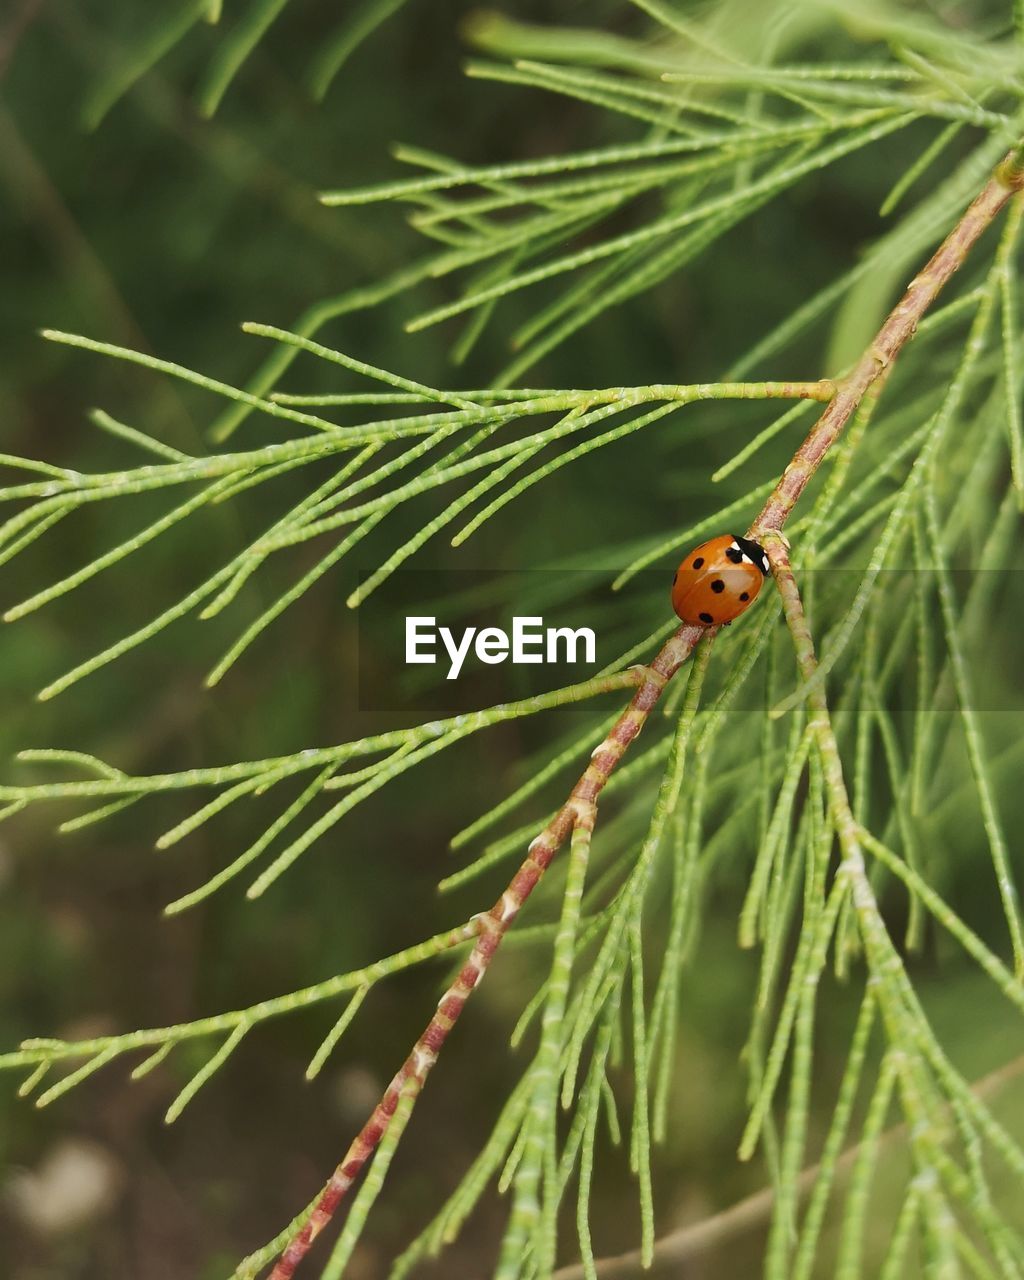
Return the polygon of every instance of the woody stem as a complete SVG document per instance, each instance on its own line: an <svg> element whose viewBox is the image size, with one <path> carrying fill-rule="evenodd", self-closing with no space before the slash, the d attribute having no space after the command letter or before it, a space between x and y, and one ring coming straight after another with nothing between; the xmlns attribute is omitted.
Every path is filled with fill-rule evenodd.
<svg viewBox="0 0 1024 1280"><path fill-rule="evenodd" d="M645 723L668 681L690 656L695 645L708 628L685 624L668 640L649 667L637 669L637 691L605 740L597 747L588 766L551 822L531 843L526 858L495 905L480 915L475 947L425 1029L274 1268L269 1280L291 1280L297 1267L381 1141L403 1097L411 1095L414 1102L468 998L484 976L502 940L557 853L577 824L593 825L599 793ZM1013 151L1005 158L922 271L913 280L857 364L833 389L833 383L783 384L788 392L828 399L827 406L801 444L747 534L752 540L781 530L819 466L867 395L879 384L914 333L920 319L1012 196L1024 187L1024 154Z"/></svg>
<svg viewBox="0 0 1024 1280"><path fill-rule="evenodd" d="M813 475L870 389L884 377L904 346L912 338L920 320L973 247L1015 193L1024 188L1024 158L1015 150L1007 155L924 268L914 278L856 365L836 386L836 392L792 458L747 534L752 540L772 530L781 530Z"/></svg>

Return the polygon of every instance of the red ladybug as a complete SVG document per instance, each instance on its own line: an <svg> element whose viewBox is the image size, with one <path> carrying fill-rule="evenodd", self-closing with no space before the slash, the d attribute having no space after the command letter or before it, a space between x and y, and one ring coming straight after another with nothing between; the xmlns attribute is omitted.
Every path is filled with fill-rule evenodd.
<svg viewBox="0 0 1024 1280"><path fill-rule="evenodd" d="M769 563L763 548L757 543L736 535L722 535L701 544L685 557L675 575L671 595L674 611L684 622L697 625L716 625L730 622L744 612L756 598L769 571Z"/></svg>

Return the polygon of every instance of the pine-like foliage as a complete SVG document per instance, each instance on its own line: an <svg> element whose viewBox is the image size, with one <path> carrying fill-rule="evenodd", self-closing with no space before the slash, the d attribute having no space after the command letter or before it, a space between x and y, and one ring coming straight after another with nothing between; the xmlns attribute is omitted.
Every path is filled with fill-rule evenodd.
<svg viewBox="0 0 1024 1280"><path fill-rule="evenodd" d="M91 754L24 750L20 759L57 770L56 779L0 786L0 816L70 798L83 803L64 832L182 792L179 818L156 842L167 848L235 806L273 797L273 816L167 912L192 909L216 892L262 894L315 845L359 828L359 805L383 789L400 796L403 774L499 724L602 695L601 711L531 765L526 780L452 840L465 863L439 883L450 892L531 856L490 911L480 912L368 965L251 1007L87 1041L31 1040L0 1058L0 1068L29 1071L22 1091L45 1106L113 1061L139 1076L198 1040L204 1062L167 1107L176 1120L232 1053L257 1053L260 1024L324 1004L336 1018L306 1073L312 1079L363 1006L372 1019L373 989L409 966L468 956L472 980L457 977L441 1012L451 1026L506 932L540 957L512 1043L527 1050L491 1135L435 1217L397 1258L392 1275L407 1275L456 1238L484 1195L507 1193L507 1226L494 1254L497 1280L547 1280L572 1256L566 1275L602 1274L591 1237L590 1194L606 1126L636 1181L638 1265L692 1248L687 1232L659 1233L651 1149L686 1142L673 1128L674 1099L688 1088L680 1069L680 1019L689 992L714 1000L714 976L701 967L701 925L713 893L757 970L743 1062L747 1107L738 1156L762 1155L770 1216L761 1268L766 1278L1024 1276L1024 1134L992 1105L991 1094L1020 1068L1024 930L1015 886L1015 834L1004 816L1019 765L1018 722L987 715L1011 696L1020 640L1000 623L1019 559L1024 437L1018 311L1024 14L945 21L933 12L870 6L714 4L703 18L660 1L634 0L649 21L639 38L475 18L470 35L492 60L471 62L471 74L565 95L635 121L635 141L588 151L473 167L403 148L417 175L365 190L330 191L328 206L404 200L436 249L380 284L325 301L292 329L246 324L273 348L247 388L92 338L47 331L45 337L183 381L227 402L214 423L210 453L190 456L102 410L91 419L124 440L125 468L102 474L4 456L3 465L26 473L1 491L0 559L6 564L85 506L165 495L162 513L96 558L41 587L6 613L9 622L83 589L101 572L131 574L136 555L210 504L242 504L260 532L142 626L53 678L40 693L51 699L173 626L185 631L233 608L238 636L207 675L211 687L249 646L371 534L376 548L407 503L417 512L416 534L395 539L347 603L354 607L442 536L459 546L489 520L541 519L555 484L571 482L573 464L628 438L641 466L654 439L697 454L694 479L718 506L688 528L639 529L630 548L603 548L607 590L620 592L621 657L593 680L519 701L327 747L156 776L132 776ZM772 202L790 200L827 167L860 153L891 167L891 141L907 130L922 141L916 161L893 174L883 212L900 216L850 267L708 382L567 389L524 388L520 381L549 352L600 316L689 267ZM418 282L453 277L454 300L410 317L412 331L462 316L457 361L522 290L538 299L511 337L515 356L488 389L437 389L340 352L318 340L318 329L338 316L408 293ZM649 565L670 571L700 537L754 524L772 555L777 587L732 629L698 640L639 594L636 576ZM372 1141L364 1135L349 1152L361 1173L340 1233L321 1255L324 1278L346 1269L436 1054L423 1040L397 1078ZM952 1053L916 978L928 964L954 965L963 956L981 973L978 1019L1007 1019L997 1079L970 1076ZM710 400L790 401L750 434L734 430L729 460L707 476L698 453ZM951 235L951 268L896 344L891 364L872 337L934 247ZM289 587L255 616L243 615L244 588L272 560L312 545ZM212 107L255 37L283 5L257 5L220 58L205 100ZM813 326L833 327L829 377L790 381L793 345ZM274 1275L287 1276L309 1211L237 1267L247 1278L285 1252ZM844 1037L837 1080L817 1072L823 1006L834 999L853 1012L828 1033ZM808 465L816 414L831 413L851 385L861 386L819 470ZM964 876L986 882L992 909L968 922L956 898ZM269 519L264 498L283 475L304 477L303 497ZM978 194L1005 184L971 237L961 215ZM595 753L601 811L572 782ZM274 420L274 443L236 446L258 415ZM783 503L780 464L810 469ZM310 370L338 390L281 389ZM644 743L615 768L641 725ZM397 6L363 10L364 26Z"/></svg>
<svg viewBox="0 0 1024 1280"><path fill-rule="evenodd" d="M100 66L81 112L84 125L94 129L141 77L182 43L194 39L205 24L218 33L197 90L198 106L204 115L214 115L235 78L287 6L289 0L251 0L248 4L224 6L223 0L176 0L154 15L151 11L140 11L128 31L121 33L103 32ZM366 0L351 7L310 62L307 85L317 100L324 97L352 54L385 21L404 4L406 0Z"/></svg>

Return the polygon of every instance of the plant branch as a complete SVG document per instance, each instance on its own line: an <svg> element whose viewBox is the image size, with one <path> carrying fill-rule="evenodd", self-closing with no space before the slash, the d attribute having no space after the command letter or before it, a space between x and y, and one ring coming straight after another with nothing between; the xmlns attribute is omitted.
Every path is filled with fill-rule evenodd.
<svg viewBox="0 0 1024 1280"><path fill-rule="evenodd" d="M455 981L440 1000L437 1010L324 1189L315 1207L281 1256L271 1275L271 1280L290 1280L299 1264L386 1133L401 1097L409 1090L418 1095L444 1043L472 993L485 974L501 942L567 837L578 827L590 832L595 822L597 800L610 775L641 730L669 680L689 656L705 628L684 626L667 642L650 667L635 668L638 687L630 703L593 756L567 800L544 830L530 843L528 855L497 902L478 918L481 927L474 948ZM244 1261L236 1274L241 1278L250 1274Z"/></svg>
<svg viewBox="0 0 1024 1280"><path fill-rule="evenodd" d="M1015 150L1007 155L925 267L917 274L853 370L838 383L838 390L794 456L748 533L752 539L771 530L781 530L811 478L870 388L887 372L944 286L964 262L970 250L1016 192L1024 188L1024 162Z"/></svg>
<svg viewBox="0 0 1024 1280"><path fill-rule="evenodd" d="M670 678L681 668L706 630L711 640L716 629L683 625L669 639L648 667L639 669L637 691L554 818L530 845L528 856L494 906L480 917L481 930L471 955L369 1119L338 1166L315 1205L282 1254L269 1280L288 1280L388 1130L401 1098L415 1099L468 998L486 972L500 944L563 843L575 829L593 830L599 793L648 718ZM836 386L826 408L792 458L747 535L756 538L779 534L824 458L872 388L884 378L934 300L1014 193L1024 187L1024 163L1016 152L1008 154L922 271L915 277L859 361ZM859 849L856 825L846 803L841 774L830 776L839 765L836 759L823 758L830 804L841 841ZM788 558L779 540L772 539L776 571L788 569ZM240 1277L252 1274L243 1263L236 1274ZM778 578L781 590L787 580L784 573ZM858 884L864 884L862 862ZM815 665L811 646L809 666Z"/></svg>
<svg viewBox="0 0 1024 1280"><path fill-rule="evenodd" d="M769 1185L703 1220L678 1228L656 1241L654 1258L655 1264L683 1263L766 1223L775 1205L776 1189ZM1024 1056L1018 1057L988 1073L972 1086L972 1091L978 1098L992 1098L1017 1081L1024 1072ZM596 1260L595 1267L600 1280L631 1280L643 1271L641 1250L633 1250L625 1253ZM835 1172L845 1174L851 1170L863 1150L864 1142L858 1142L845 1149L835 1162ZM905 1120L885 1130L879 1139L879 1148L887 1148L908 1138L908 1126ZM800 1195L806 1195L814 1186L823 1166L818 1162L801 1171L797 1184ZM583 1265L572 1264L556 1270L551 1280L586 1280Z"/></svg>

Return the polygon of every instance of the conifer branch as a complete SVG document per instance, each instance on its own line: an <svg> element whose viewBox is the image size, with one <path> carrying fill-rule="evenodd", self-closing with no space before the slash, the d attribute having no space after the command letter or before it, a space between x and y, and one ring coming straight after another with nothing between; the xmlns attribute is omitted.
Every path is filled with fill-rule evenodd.
<svg viewBox="0 0 1024 1280"><path fill-rule="evenodd" d="M836 384L835 392L778 481L746 536L766 543L790 624L804 681L802 692L812 703L811 731L816 735L831 816L843 850L845 874L836 884L850 887L874 971L894 957L865 870L860 830L850 807L811 636L799 600L782 530L816 471L873 388L884 379L934 300L1016 191L1024 187L1024 163L1018 149L1006 156L924 268L918 273L854 368ZM574 831L593 832L600 792L647 720L665 688L702 639L709 647L718 628L683 625L670 637L649 666L637 668L637 691L553 819L530 845L528 856L493 907L479 917L480 933L470 957L315 1204L281 1254L269 1280L289 1280L386 1133L403 1099L402 1124L473 990L481 981L502 941L562 845ZM842 899L834 896L835 909L822 917L821 934L807 934L809 949L827 941ZM892 1058L892 1078L909 1098L914 1096L902 1059ZM241 1278L254 1274L243 1262L236 1275ZM898 1040L899 1023L890 1029ZM804 962L813 964L809 950Z"/></svg>
<svg viewBox="0 0 1024 1280"><path fill-rule="evenodd" d="M878 1280L902 1280L909 1271L1023 1280L1024 1240L1010 1196L1024 1181L1024 1144L955 1064L958 1031L932 1032L913 955L936 940L975 968L988 996L1024 1013L1024 927L1015 880L1014 823L1000 811L1023 754L984 718L1006 632L996 628L1024 502L1019 253L1024 222L1023 143L992 170L1024 125L1024 0L1013 0L1014 25L973 30L970 3L951 14L906 13L892 0L850 10L832 0L803 7L721 3L692 20L671 0L628 0L650 21L636 37L472 14L460 31L481 53L468 76L599 108L611 128L566 154L481 155L477 165L411 145L393 148L412 179L322 193L323 206L405 205L430 254L310 307L290 327L243 324L269 354L244 389L144 353L49 329L46 339L136 365L225 404L209 438L221 445L250 414L274 443L221 453L166 442L97 409L88 418L129 454L123 469L98 475L2 453L0 565L28 560L24 597L4 605L10 623L136 563L235 503L250 534L181 598L43 687L42 699L62 692L185 619L210 620L253 599L255 580L319 547L209 660L212 688L267 629L352 553L376 556L381 522L400 512L402 527L345 602L354 609L440 534L457 547L537 485L607 445L634 456L641 495L699 496L701 509L629 541L551 550L560 572L616 564L611 590L705 537L743 526L769 550L774 576L752 621L720 636L678 625L648 592L607 609L618 657L583 683L467 714L274 758L137 777L81 751L24 750L20 762L56 771L56 780L0 786L0 822L52 801L85 806L56 827L73 833L141 802L202 794L155 842L161 850L203 840L246 808L262 817L252 837L164 909L176 915L251 874L245 897L258 897L314 847L345 857L333 837L357 807L480 731L608 692L623 714L593 711L450 842L481 845L437 884L443 893L528 854L495 906L345 961L361 966L227 1012L79 1040L33 1039L0 1056L0 1069L25 1073L17 1093L46 1108L115 1063L137 1080L165 1064L169 1123L274 1019L324 1019L301 1062L315 1079L380 983L415 966L445 965L447 994L323 1193L236 1272L290 1274L343 1197L346 1218L323 1267L323 1280L339 1280L366 1226L432 1065L497 952L542 945L548 968L521 967L525 992L509 1043L528 1058L488 1137L431 1222L393 1263L396 1280L455 1240L489 1185L511 1202L493 1280L557 1280L558 1232L573 1179L581 1278L609 1280L621 1259L596 1260L591 1226L597 1135L604 1123L635 1179L641 1247L625 1261L632 1273L666 1252L655 1231L653 1150L693 1098L678 1082L686 989L716 873L743 879L737 945L760 950L744 1064L748 1088L739 1160L763 1157L769 1189L682 1235L681 1251L766 1218L763 1280L861 1279L881 1242ZM786 198L828 174L826 191L902 212L844 272L789 308L711 383L525 389L522 375L581 331L695 263L708 263L733 307L757 300L715 255L744 222L769 235L794 232ZM446 391L316 342L324 325L383 303L402 307L409 331L459 320L451 357L460 366L484 337L508 347L491 388ZM134 49L118 51L98 25L62 12L58 25L106 64L84 113L92 126L159 61L221 15L221 0L171 0ZM218 30L198 101L209 115L292 6L288 0L240 0ZM404 0L356 0L310 68L316 97ZM944 884L986 846L995 877L969 891L999 893L1007 939L976 933ZM100 552L51 538L57 581L34 581L30 548L67 518L104 514L116 498L118 543ZM819 1070L819 995L833 968L844 988L838 1088ZM830 323L829 378L799 381L776 358ZM990 265L935 301L1014 191ZM895 1140L910 1169L900 1201L880 1207L873 1182ZM817 267L766 261L769 299L798 289ZM312 191L281 176L275 194L291 217L310 222ZM705 400L749 402L714 442L711 498L702 436L727 416ZM544 590L493 583L495 598L532 609ZM599 737L590 765L548 823L560 787ZM869 343L896 289L954 226ZM746 483L733 477L767 448L783 451ZM191 126L233 170L236 146ZM350 154L326 183L366 180ZM308 387L280 383L292 363L314 370ZM744 409L783 398L767 426ZM504 333L488 333L494 315L518 313ZM351 250L344 210L331 241ZM647 722L655 741L624 755ZM962 600L953 570L975 568ZM872 416L897 360L897 387ZM913 149L894 176L883 159ZM541 921L518 920L530 898Z"/></svg>
<svg viewBox="0 0 1024 1280"><path fill-rule="evenodd" d="M669 1232L656 1242L654 1260L659 1264L683 1264L707 1252L765 1226L776 1205L776 1189L769 1185L749 1195L717 1213ZM1024 1071L1024 1057L1018 1057L986 1074L971 1085L972 1092L980 1099L992 1098L1019 1081ZM641 1250L595 1259L595 1269L598 1280L633 1280L645 1271ZM847 1177L863 1150L863 1142L858 1142L843 1150L834 1161L834 1174ZM908 1125L904 1120L885 1130L880 1137L879 1146L885 1150L907 1141ZM822 1162L804 1168L799 1177L799 1192L802 1197L811 1194L823 1169ZM554 1272L551 1280L587 1280L587 1274L582 1264L568 1264Z"/></svg>

